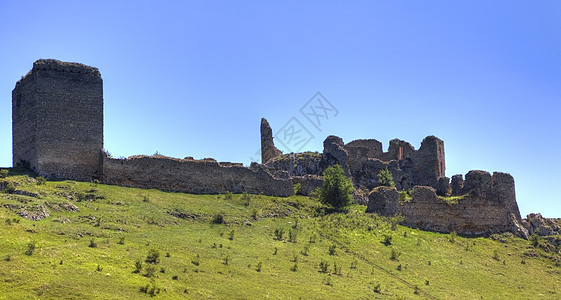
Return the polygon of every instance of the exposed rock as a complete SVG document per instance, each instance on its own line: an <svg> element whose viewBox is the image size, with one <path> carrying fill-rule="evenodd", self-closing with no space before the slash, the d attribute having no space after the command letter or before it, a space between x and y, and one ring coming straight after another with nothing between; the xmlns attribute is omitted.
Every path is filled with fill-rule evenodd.
<svg viewBox="0 0 561 300"><path fill-rule="evenodd" d="M439 178L437 187L436 192L438 195L443 196L449 196L451 191L450 178L446 177L443 177Z"/></svg>
<svg viewBox="0 0 561 300"><path fill-rule="evenodd" d="M282 154L282 152L277 148L276 148L274 144L272 130L268 122L265 118L261 118L261 126L260 130L261 134L261 149L262 163L265 164L270 160Z"/></svg>
<svg viewBox="0 0 561 300"><path fill-rule="evenodd" d="M464 193L464 182L463 175L459 174L452 176L451 183L451 187L452 191L451 195L453 196L457 196L465 194Z"/></svg>
<svg viewBox="0 0 561 300"><path fill-rule="evenodd" d="M297 176L292 179L294 183L299 183L300 187L298 191L297 190L297 194L301 195L310 196L313 191L322 186L323 182L323 177L315 175L306 175L302 176Z"/></svg>
<svg viewBox="0 0 561 300"><path fill-rule="evenodd" d="M527 215L526 219L523 220L524 224L530 235L535 233L536 234L542 236L558 235L561 234L561 226L552 219L544 218L541 214L537 213L537 214L532 213L532 214Z"/></svg>
<svg viewBox="0 0 561 300"><path fill-rule="evenodd" d="M371 213L377 213L383 216L392 216L398 213L399 194L395 188L383 186L381 186L373 189L368 196L369 200L366 212Z"/></svg>
<svg viewBox="0 0 561 300"><path fill-rule="evenodd" d="M41 220L50 216L50 213L48 209L43 205L37 205L39 206L26 207L21 210L19 214L20 216L33 221L37 221Z"/></svg>
<svg viewBox="0 0 561 300"><path fill-rule="evenodd" d="M331 135L326 138L323 144L324 146L324 159L327 161L339 164L343 168L345 175L350 178L351 174L349 167L348 160L349 155L347 151L344 146L343 140L339 137Z"/></svg>

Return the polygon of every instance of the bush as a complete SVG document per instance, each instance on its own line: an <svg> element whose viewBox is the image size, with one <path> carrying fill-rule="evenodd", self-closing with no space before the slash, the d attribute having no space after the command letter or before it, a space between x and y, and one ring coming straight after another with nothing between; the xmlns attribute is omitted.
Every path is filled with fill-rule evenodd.
<svg viewBox="0 0 561 300"><path fill-rule="evenodd" d="M379 170L381 171L377 174L378 184L381 186L395 187L395 183L394 183L392 175L389 171L387 167L385 169Z"/></svg>
<svg viewBox="0 0 561 300"><path fill-rule="evenodd" d="M223 214L219 213L217 214L215 214L212 221L213 224L223 224L224 222L224 218Z"/></svg>
<svg viewBox="0 0 561 300"><path fill-rule="evenodd" d="M25 253L26 255L31 256L36 248L36 242L34 241L28 243L28 248Z"/></svg>
<svg viewBox="0 0 561 300"><path fill-rule="evenodd" d="M12 194L16 191L15 185L11 182L10 182L6 185L5 190L7 193Z"/></svg>
<svg viewBox="0 0 561 300"><path fill-rule="evenodd" d="M95 248L97 247L97 243L96 243L94 238L91 238L90 241L89 247L91 248Z"/></svg>
<svg viewBox="0 0 561 300"><path fill-rule="evenodd" d="M275 235L275 239L280 241L281 240L283 239L284 229L282 228L276 228L274 234Z"/></svg>
<svg viewBox="0 0 561 300"><path fill-rule="evenodd" d="M7 169L3 169L1 170L0 171L0 178L6 178L8 175L9 171Z"/></svg>
<svg viewBox="0 0 561 300"><path fill-rule="evenodd" d="M134 269L133 273L140 273L140 270L141 272L143 266L141 261L138 261L138 259L135 263L135 271Z"/></svg>
<svg viewBox="0 0 561 300"><path fill-rule="evenodd" d="M37 181L37 185L44 185L46 183L46 179L45 178L40 176L41 177L37 177L36 179Z"/></svg>
<svg viewBox="0 0 561 300"><path fill-rule="evenodd" d="M330 244L329 251L329 255L336 255L336 246L337 245L333 244L331 246Z"/></svg>
<svg viewBox="0 0 561 300"><path fill-rule="evenodd" d="M151 249L148 254L146 259L145 262L155 264L159 263L160 259L159 260L160 253L159 251L155 249Z"/></svg>
<svg viewBox="0 0 561 300"><path fill-rule="evenodd" d="M344 175L344 171L340 165L335 165L327 168L323 173L324 180L319 193L319 199L321 203L336 209L346 209L353 201L352 193L353 191L353 187L351 181Z"/></svg>
<svg viewBox="0 0 561 300"><path fill-rule="evenodd" d="M398 259L401 254L402 253L398 250L394 248L392 248L390 258L390 260L398 260Z"/></svg>

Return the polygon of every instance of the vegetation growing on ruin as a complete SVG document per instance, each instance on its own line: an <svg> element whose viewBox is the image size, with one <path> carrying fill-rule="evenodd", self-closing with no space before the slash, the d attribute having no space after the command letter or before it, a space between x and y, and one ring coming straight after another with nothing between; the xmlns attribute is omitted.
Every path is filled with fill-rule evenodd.
<svg viewBox="0 0 561 300"><path fill-rule="evenodd" d="M453 205L451 204L456 204L461 200L466 198L470 194L464 194L466 195L456 196L437 196L438 199L447 203L448 204Z"/></svg>
<svg viewBox="0 0 561 300"><path fill-rule="evenodd" d="M378 174L377 173L378 184L381 186L395 187L395 185L392 174L391 173L388 169L387 167L384 169L380 170Z"/></svg>
<svg viewBox="0 0 561 300"><path fill-rule="evenodd" d="M342 168L340 165L336 164L327 168L323 173L323 183L319 192L319 199L321 203L335 209L346 209L353 203L353 195L352 197L353 187L351 181L346 177Z"/></svg>
<svg viewBox="0 0 561 300"><path fill-rule="evenodd" d="M211 195L190 195L69 181L44 181L17 170L10 170L9 174L0 180L0 296L12 299L55 298L127 298L196 299L207 298L230 299L248 298L361 299L379 298L384 299L460 299L489 298L527 299L540 298L558 299L561 294L561 272L559 248L553 247L543 238L527 241L509 234L495 235L490 238L467 238L455 235L426 232L397 225L399 218L386 218L364 212L365 206L352 205L347 212L324 214L318 213L323 206L316 199L300 196L283 198L243 194ZM9 194L5 187L9 184L15 188Z"/></svg>

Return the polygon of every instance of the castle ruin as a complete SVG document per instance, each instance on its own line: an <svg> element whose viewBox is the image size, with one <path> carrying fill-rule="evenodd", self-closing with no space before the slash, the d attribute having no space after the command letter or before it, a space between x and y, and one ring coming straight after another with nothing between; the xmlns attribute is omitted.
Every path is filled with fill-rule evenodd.
<svg viewBox="0 0 561 300"><path fill-rule="evenodd" d="M18 82L12 93L13 165L28 168L45 177L85 181L98 180L107 184L200 194L213 194L231 192L261 194L286 197L294 194L294 183L298 187L297 194L309 195L322 184L322 173L328 167L339 163L355 188L355 202L369 205L366 211L386 215L403 214L405 225L434 231L479 234L509 231L527 235L522 226L514 190L514 180L509 174L501 173L490 174L482 171L471 171L465 177L456 174L451 180L445 176L444 142L433 136L426 137L417 151L410 143L396 139L390 141L388 151L384 153L381 142L373 139L352 141L346 144L340 137L330 136L325 139L323 153L308 152L284 154L274 146L272 130L266 118L261 120L261 142L262 164L252 163L249 168L237 163L219 162L213 159L196 160L189 157L179 159L162 156L134 156L124 159L111 158L103 148L103 85L99 69L81 64L42 59L35 62L31 71ZM381 187L376 176L383 169L389 170L395 180L396 188ZM411 201L401 201L397 191L414 191ZM457 203L446 202L442 199L452 195L461 196Z"/></svg>

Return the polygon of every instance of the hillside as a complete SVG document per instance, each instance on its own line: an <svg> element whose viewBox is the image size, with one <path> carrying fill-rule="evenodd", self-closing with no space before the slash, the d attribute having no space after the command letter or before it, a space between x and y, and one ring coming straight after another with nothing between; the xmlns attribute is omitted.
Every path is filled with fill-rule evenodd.
<svg viewBox="0 0 561 300"><path fill-rule="evenodd" d="M7 177L0 179L0 297L12 299L47 298L99 299L158 297L169 299L192 298L238 299L243 298L367 299L372 298L440 299L444 298L479 299L559 299L561 295L561 258L559 250L541 238L528 241L506 234L475 238L421 231L397 225L399 218L385 218L365 213L365 206L354 205L348 213L325 214L316 199L300 196L284 198L245 194L191 195L70 181L44 181L24 172L12 169Z"/></svg>

